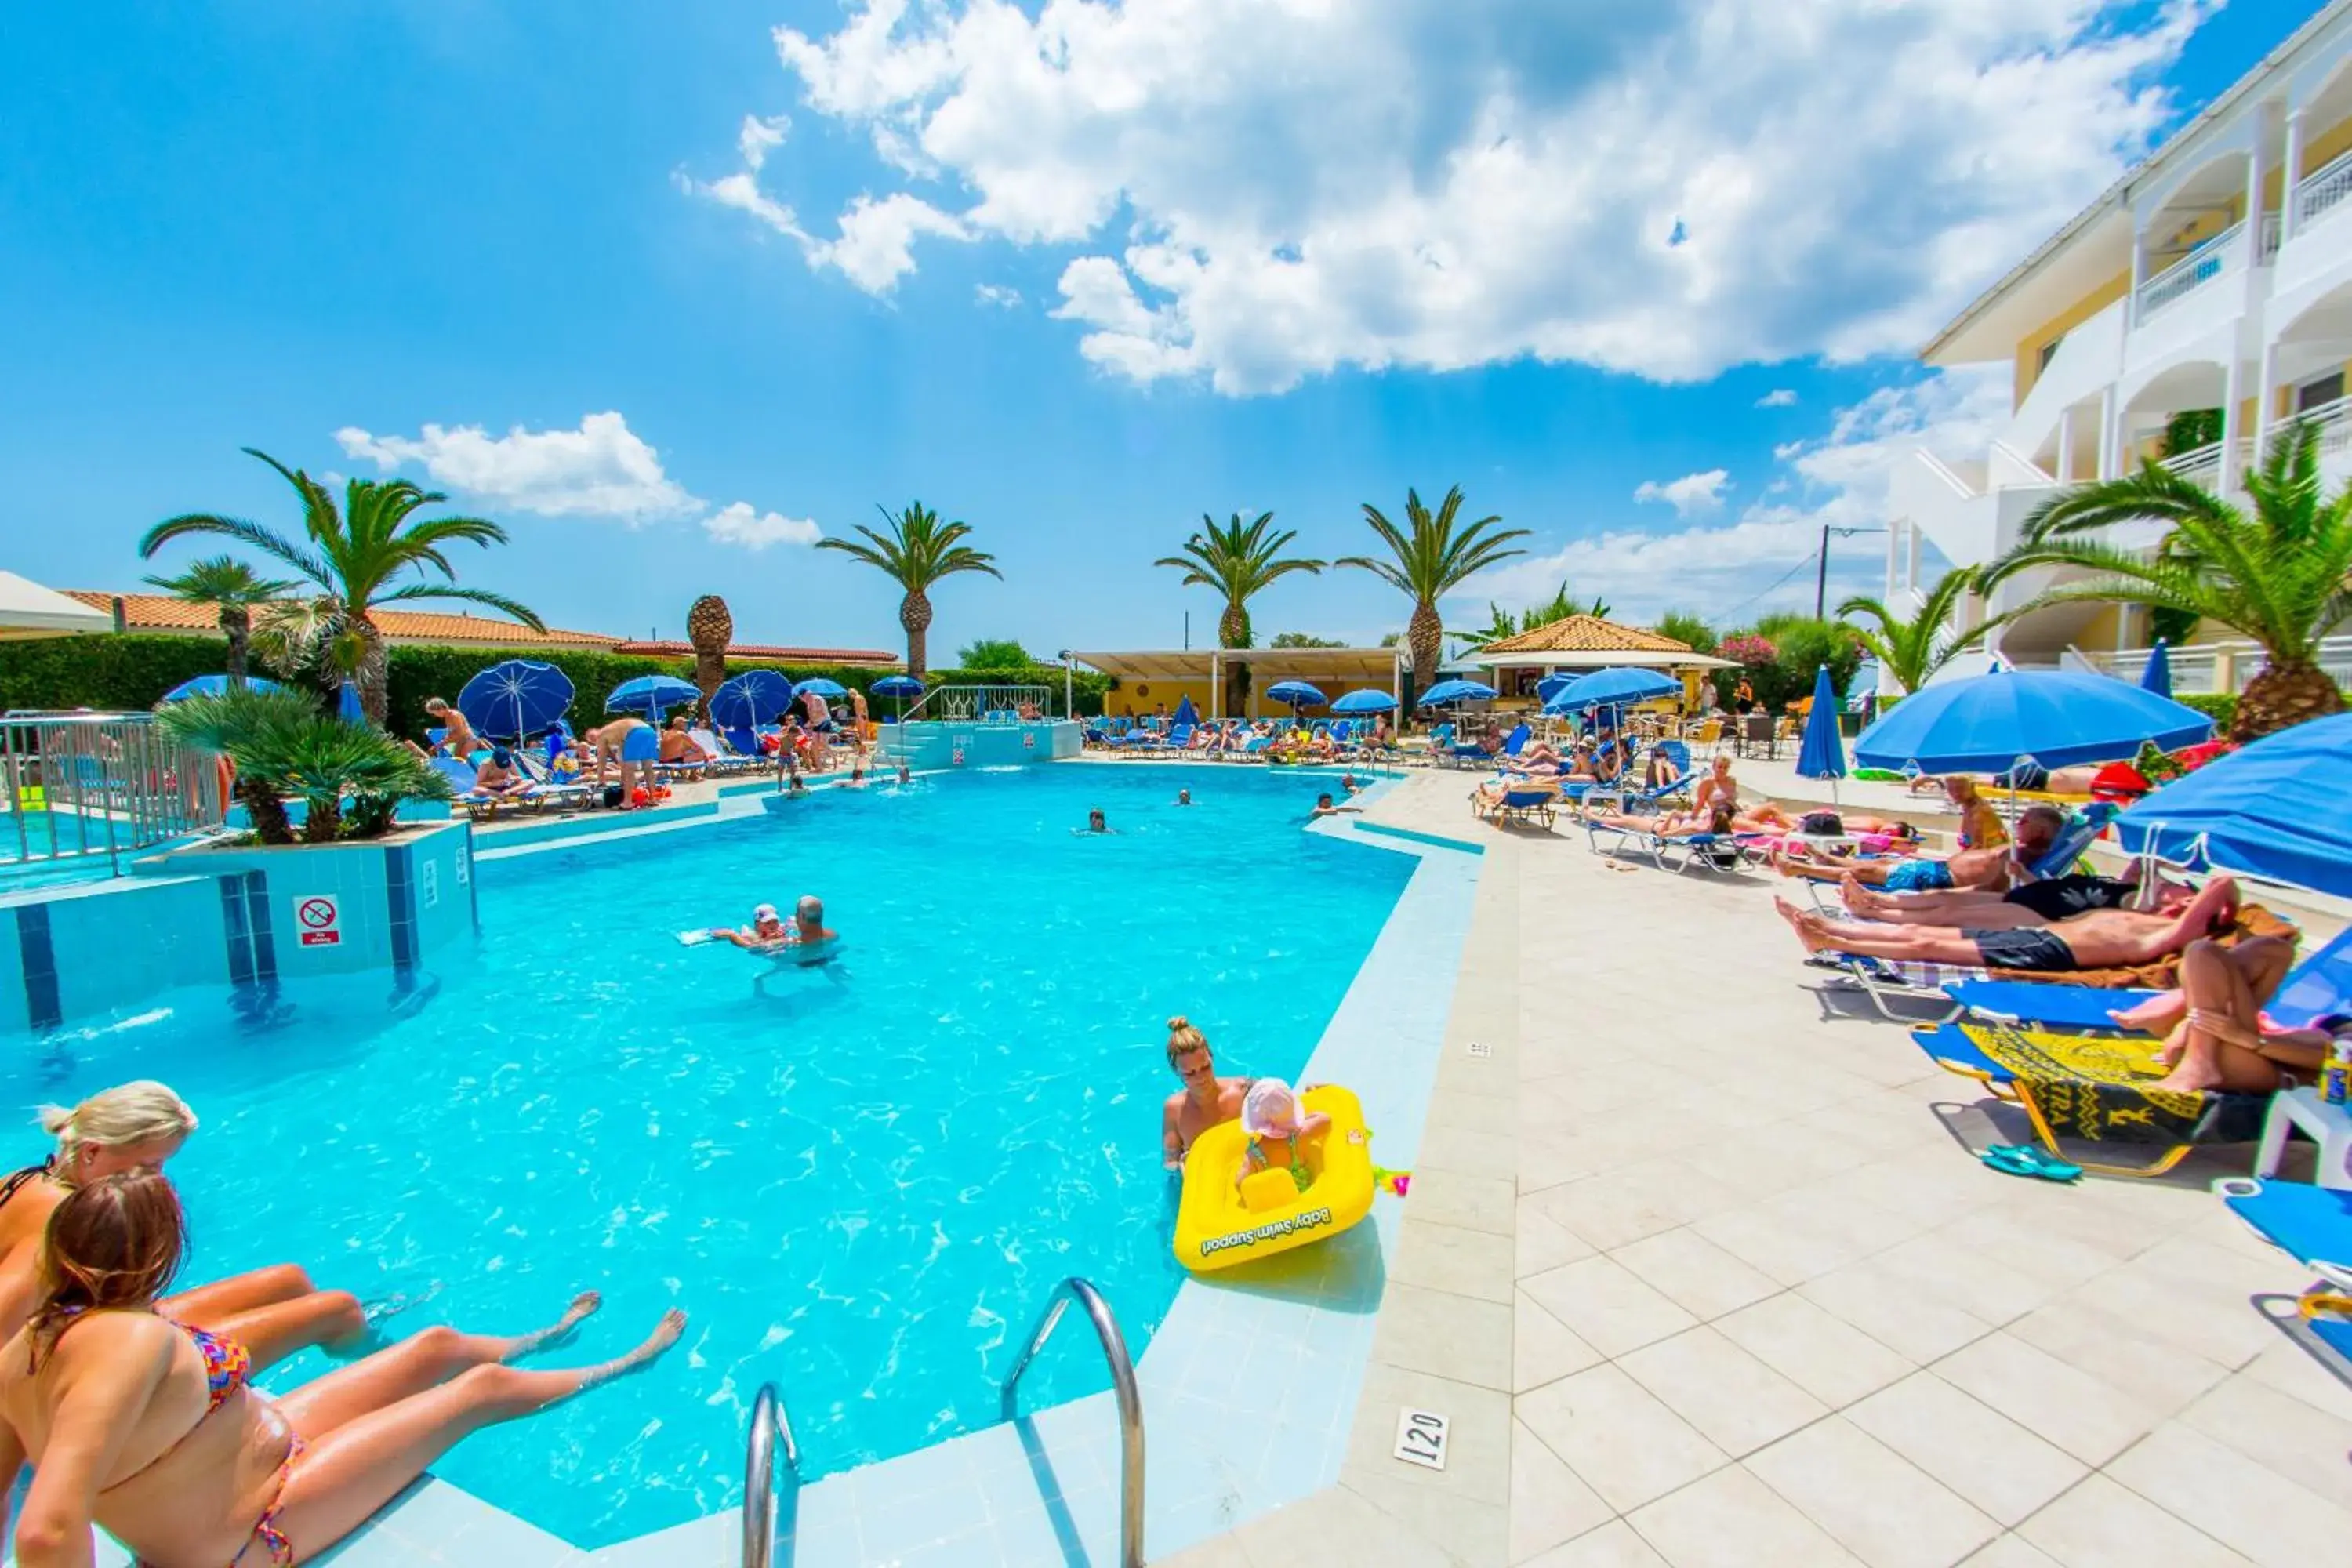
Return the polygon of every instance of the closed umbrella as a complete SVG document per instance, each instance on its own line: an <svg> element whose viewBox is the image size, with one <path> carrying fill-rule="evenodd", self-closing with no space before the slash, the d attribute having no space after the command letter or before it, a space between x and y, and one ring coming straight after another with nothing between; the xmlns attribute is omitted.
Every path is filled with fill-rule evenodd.
<svg viewBox="0 0 2352 1568"><path fill-rule="evenodd" d="M574 695L572 683L562 670L542 661L506 660L478 672L466 682L457 698L457 706L478 734L519 741L551 728L566 711Z"/></svg>
<svg viewBox="0 0 2352 1568"><path fill-rule="evenodd" d="M173 688L161 698L158 705L178 702L197 696L217 696L229 689L228 677L216 674L194 677ZM248 676L244 679L247 689L270 691L285 689L280 684L263 678Z"/></svg>
<svg viewBox="0 0 2352 1568"><path fill-rule="evenodd" d="M1181 700L1179 707L1172 717L1172 725L1177 726L1193 726L1198 724L1198 710L1188 694Z"/></svg>
<svg viewBox="0 0 2352 1568"><path fill-rule="evenodd" d="M2164 638L2159 637L2154 643L2138 683L2142 689L2168 700L2173 694L2168 644Z"/></svg>
<svg viewBox="0 0 2352 1568"><path fill-rule="evenodd" d="M1839 729L1836 699L1826 666L1818 667L1812 698L1795 769L1800 776L1832 781L1832 803L1838 798L1834 781L1846 775L1847 768Z"/></svg>
<svg viewBox="0 0 2352 1568"><path fill-rule="evenodd" d="M2338 714L2275 731L2159 787L2120 815L2114 825L2124 849L2189 867L2230 870L2340 897L2352 897L2352 794L2343 786L2352 773L2352 714Z"/></svg>
<svg viewBox="0 0 2352 1568"><path fill-rule="evenodd" d="M793 684L777 671L763 668L750 670L726 680L713 691L710 701L710 717L720 728L751 730L777 720L786 710L793 695Z"/></svg>
<svg viewBox="0 0 2352 1568"><path fill-rule="evenodd" d="M700 689L689 682L667 676L645 676L625 681L612 690L604 700L607 712L645 712L650 721L657 722L664 709L695 703L700 700Z"/></svg>
<svg viewBox="0 0 2352 1568"><path fill-rule="evenodd" d="M2023 760L2046 768L2132 759L2145 743L2167 752L2207 739L2213 730L2212 721L2196 710L2111 677L2063 670L2003 669L1981 676L1934 684L1910 695L1857 738L1853 759L1863 766L1930 773L2000 772Z"/></svg>
<svg viewBox="0 0 2352 1568"><path fill-rule="evenodd" d="M358 725L365 722L364 706L356 681L346 678L340 684L338 701L338 713L341 720L349 724Z"/></svg>

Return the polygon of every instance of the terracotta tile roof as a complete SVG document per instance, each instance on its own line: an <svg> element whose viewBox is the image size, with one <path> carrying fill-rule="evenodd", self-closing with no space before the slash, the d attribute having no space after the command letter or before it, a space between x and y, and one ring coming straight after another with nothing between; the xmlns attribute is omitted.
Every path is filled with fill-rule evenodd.
<svg viewBox="0 0 2352 1568"><path fill-rule="evenodd" d="M904 663L900 656L881 650L794 647L735 642L727 649L730 658L769 659L783 662L855 666L879 666L896 668ZM691 642L667 639L658 641L637 640L615 644L612 651L621 654L671 658L690 658L696 653Z"/></svg>
<svg viewBox="0 0 2352 1568"><path fill-rule="evenodd" d="M1479 654L1552 652L1691 652L1690 645L1645 629L1625 626L1580 613L1484 646Z"/></svg>
<svg viewBox="0 0 2352 1568"><path fill-rule="evenodd" d="M464 614L379 609L373 617L391 640L401 643L597 648L623 654L667 658L690 658L694 650L688 642L625 640L603 633L551 628L541 633L509 621ZM122 594L126 628L131 631L211 634L218 629L215 607L156 594ZM730 657L813 664L898 667L900 657L886 651L733 643ZM68 589L67 595L102 613L110 613L115 595Z"/></svg>
<svg viewBox="0 0 2352 1568"><path fill-rule="evenodd" d="M606 634L553 628L541 632L509 621L463 614L380 609L373 617L388 637L396 642L450 643L611 647L616 640ZM122 594L126 628L134 631L211 632L216 630L216 611L211 605L194 603L158 594ZM67 595L102 612L110 613L115 595L68 589Z"/></svg>

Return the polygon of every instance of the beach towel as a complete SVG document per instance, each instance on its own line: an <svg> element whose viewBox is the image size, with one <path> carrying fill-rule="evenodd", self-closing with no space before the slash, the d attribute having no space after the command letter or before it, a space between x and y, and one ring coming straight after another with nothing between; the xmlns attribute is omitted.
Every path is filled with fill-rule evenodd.
<svg viewBox="0 0 2352 1568"><path fill-rule="evenodd" d="M2168 1072L2149 1037L2065 1033L1994 1023L1966 1022L1948 1026L2013 1079L2016 1090L2054 1137L2105 1142L2171 1145L2252 1141L2259 1136L2269 1095L2186 1093L2150 1088Z"/></svg>

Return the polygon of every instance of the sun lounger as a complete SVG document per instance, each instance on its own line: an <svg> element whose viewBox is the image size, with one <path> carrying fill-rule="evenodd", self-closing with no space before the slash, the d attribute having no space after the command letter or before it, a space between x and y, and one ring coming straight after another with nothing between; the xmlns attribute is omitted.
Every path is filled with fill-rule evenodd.
<svg viewBox="0 0 2352 1568"><path fill-rule="evenodd" d="M560 781L553 775L546 760L539 753L526 750L512 752L517 768L532 784L531 797L541 809L570 810L583 809L595 805L602 792L583 784Z"/></svg>
<svg viewBox="0 0 2352 1568"><path fill-rule="evenodd" d="M2111 989L1985 978L1954 982L1941 989L1971 1016L1995 1023L2029 1023L2054 1028L2115 1030L2110 1011L2125 1011L2163 994L2153 990ZM2284 1027L2304 1027L2324 1016L2352 1012L2352 927L2302 958L2288 973L2264 1013Z"/></svg>
<svg viewBox="0 0 2352 1568"><path fill-rule="evenodd" d="M2352 1192L2298 1183L2247 1178L2227 1178L2214 1184L2214 1191L2243 1223L2316 1275L2326 1293L2352 1296ZM2305 1323L2315 1339L2347 1363L2352 1363L2352 1319L2321 1310L2305 1315Z"/></svg>
<svg viewBox="0 0 2352 1568"><path fill-rule="evenodd" d="M539 798L538 786L527 779L519 790L495 794L480 788L475 767L452 758L436 757L429 759L429 765L450 782L455 803L477 821L490 821L500 805L509 805L519 811L526 809L537 810L545 803Z"/></svg>
<svg viewBox="0 0 2352 1568"><path fill-rule="evenodd" d="M1727 874L1738 870L1746 859L1746 852L1735 836L1702 832L1671 836L1585 819L1589 847L1593 854L1613 854L1629 846L1647 855L1660 869L1680 872L1695 868ZM1604 849L1601 836L1611 835L1611 843Z"/></svg>
<svg viewBox="0 0 2352 1568"><path fill-rule="evenodd" d="M1548 831L1553 826L1559 794L1556 782L1544 781L1506 786L1498 796L1488 797L1483 791L1474 791L1471 798L1474 816L1499 825L1510 821L1537 824Z"/></svg>
<svg viewBox="0 0 2352 1568"><path fill-rule="evenodd" d="M1914 1029L1912 1037L1938 1067L1976 1081L2025 1110L2042 1144L2052 1153L2101 1173L2136 1177L2162 1175L2200 1144L2251 1142L2259 1137L2270 1096L2151 1090L2167 1071L2149 1038L2021 1028L2011 1025L1969 1022L1940 1024ZM2077 1152L2082 1143L2152 1149L2151 1157L2137 1163L2096 1163Z"/></svg>

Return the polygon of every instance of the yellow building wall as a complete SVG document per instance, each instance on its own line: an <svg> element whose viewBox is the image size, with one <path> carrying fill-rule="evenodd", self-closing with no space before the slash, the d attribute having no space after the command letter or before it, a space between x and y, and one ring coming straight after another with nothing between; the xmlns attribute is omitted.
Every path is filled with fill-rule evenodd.
<svg viewBox="0 0 2352 1568"><path fill-rule="evenodd" d="M2041 350L2061 336L2124 296L2129 288L2130 275L2127 268L2024 336L2016 348L2012 412L2025 401L2041 372Z"/></svg>

